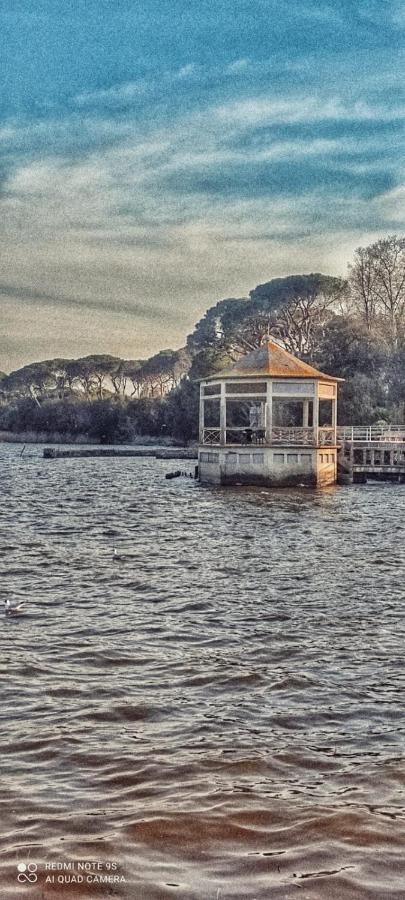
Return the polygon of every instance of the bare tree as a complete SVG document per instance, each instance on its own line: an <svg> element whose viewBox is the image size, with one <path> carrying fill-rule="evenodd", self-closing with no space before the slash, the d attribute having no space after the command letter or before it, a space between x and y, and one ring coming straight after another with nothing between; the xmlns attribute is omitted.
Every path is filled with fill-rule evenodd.
<svg viewBox="0 0 405 900"><path fill-rule="evenodd" d="M364 320L367 328L369 331L375 323L376 311L376 295L375 291L376 273L373 257L368 248L359 247L355 252L355 259L353 265L349 265L349 277L348 281L350 297L354 307L360 314Z"/></svg>
<svg viewBox="0 0 405 900"><path fill-rule="evenodd" d="M383 311L388 323L389 334L393 348L398 347L398 339L404 325L405 303L405 239L391 236L374 244L370 247L375 273L375 284L374 288L377 306Z"/></svg>
<svg viewBox="0 0 405 900"><path fill-rule="evenodd" d="M386 337L394 349L398 348L399 339L405 328L405 239L393 235L380 240L365 248L360 248L356 251L354 264L349 268L349 282L352 298L369 330L376 328Z"/></svg>
<svg viewBox="0 0 405 900"><path fill-rule="evenodd" d="M125 397L128 379L127 360L117 360L117 364L110 372L110 378L117 397Z"/></svg>

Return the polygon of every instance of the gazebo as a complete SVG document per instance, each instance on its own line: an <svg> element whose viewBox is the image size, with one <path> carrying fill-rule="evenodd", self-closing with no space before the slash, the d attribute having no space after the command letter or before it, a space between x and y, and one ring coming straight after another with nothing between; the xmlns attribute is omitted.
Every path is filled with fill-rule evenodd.
<svg viewBox="0 0 405 900"><path fill-rule="evenodd" d="M199 472L201 481L222 484L259 484L267 486L324 485L336 483L337 473L336 418L338 378L321 372L292 355L272 339L266 338L261 346L240 359L229 368L203 380L200 386Z"/></svg>

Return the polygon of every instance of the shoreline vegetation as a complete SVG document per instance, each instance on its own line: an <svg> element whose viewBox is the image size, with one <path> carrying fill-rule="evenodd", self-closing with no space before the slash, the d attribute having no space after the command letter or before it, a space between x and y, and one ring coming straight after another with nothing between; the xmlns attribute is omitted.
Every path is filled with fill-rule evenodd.
<svg viewBox="0 0 405 900"><path fill-rule="evenodd" d="M0 443L34 444L53 445L71 445L75 447L95 447L100 446L100 441L85 434L74 436L57 432L42 432L28 431L22 432L0 431ZM181 449L184 445L181 441L177 441L173 439L163 437L155 438L149 435L137 435L129 442L132 447L144 447L168 449L175 448ZM126 445L125 442L113 442L107 446L121 446ZM191 441L188 445L192 447L197 446L196 442Z"/></svg>
<svg viewBox="0 0 405 900"><path fill-rule="evenodd" d="M146 360L127 360L105 354L97 354L78 359L51 359L27 365L9 374L0 373L0 441L25 443L116 444L158 444L162 446L184 446L197 441L199 380L220 370L260 344L264 336L271 335L295 355L319 369L344 379L339 394L338 419L345 424L401 423L405 421L405 238L393 235L356 250L345 279L317 273L276 278L254 288L247 297L223 299L207 310L181 350L163 350Z"/></svg>

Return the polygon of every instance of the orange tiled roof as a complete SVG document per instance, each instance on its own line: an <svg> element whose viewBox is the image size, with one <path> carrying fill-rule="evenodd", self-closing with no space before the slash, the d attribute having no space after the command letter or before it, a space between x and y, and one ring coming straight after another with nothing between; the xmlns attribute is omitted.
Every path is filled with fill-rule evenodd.
<svg viewBox="0 0 405 900"><path fill-rule="evenodd" d="M216 380L228 377L236 378L256 376L263 376L279 378L302 378L321 379L333 383L343 380L326 374L303 362L271 339L266 339L262 345L241 358L228 369L219 372L205 380Z"/></svg>

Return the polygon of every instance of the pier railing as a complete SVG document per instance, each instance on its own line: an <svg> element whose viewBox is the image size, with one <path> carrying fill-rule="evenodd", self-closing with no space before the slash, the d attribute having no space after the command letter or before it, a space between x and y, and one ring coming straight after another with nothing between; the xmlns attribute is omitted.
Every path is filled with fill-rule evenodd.
<svg viewBox="0 0 405 900"><path fill-rule="evenodd" d="M358 442L373 441L379 442L383 441L390 442L400 442L405 441L405 425L399 425L381 424L383 425L359 426L339 426L337 429L337 438L339 442L344 441Z"/></svg>

